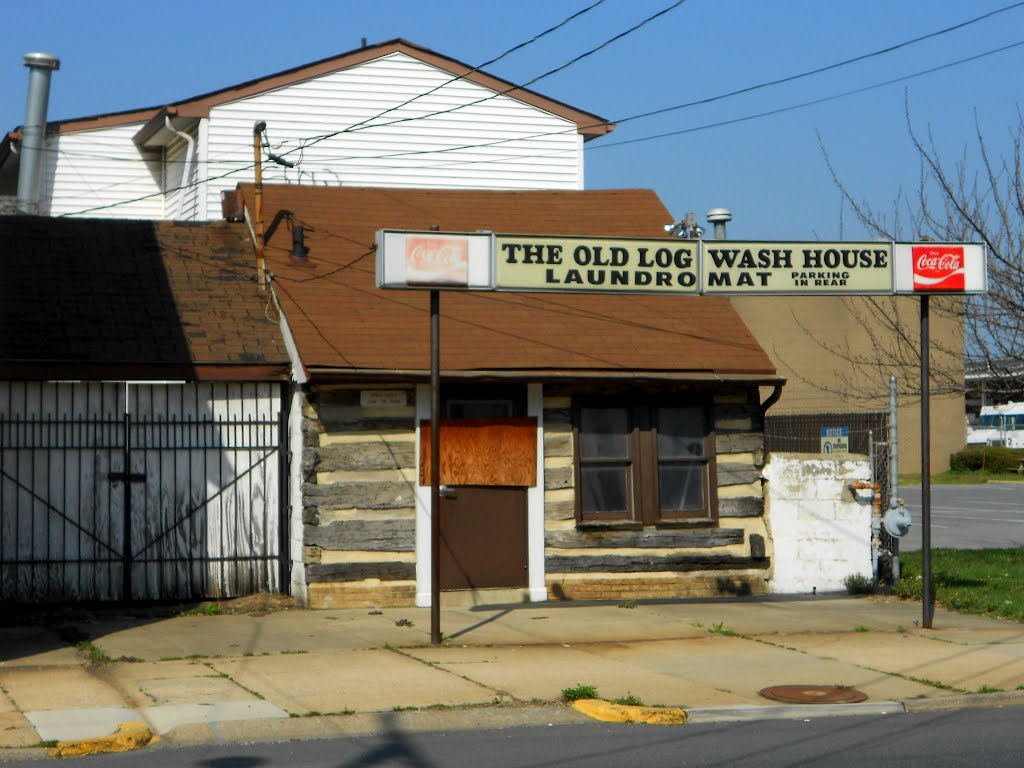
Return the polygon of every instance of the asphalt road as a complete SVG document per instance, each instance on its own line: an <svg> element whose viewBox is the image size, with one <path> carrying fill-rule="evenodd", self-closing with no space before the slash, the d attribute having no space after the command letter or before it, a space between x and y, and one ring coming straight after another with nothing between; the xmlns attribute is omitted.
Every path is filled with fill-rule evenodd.
<svg viewBox="0 0 1024 768"><path fill-rule="evenodd" d="M589 724L576 726L520 727L498 730L417 733L393 732L378 736L268 744L223 744L197 748L151 748L141 752L74 759L75 768L118 768L141 765L151 768L255 768L283 766L290 768L433 768L443 766L485 766L489 768L596 768L630 766L681 768L704 766L710 768L772 768L807 767L848 768L878 765L906 768L951 768L955 767L1016 768L1024 764L1024 709L1011 707L930 713L674 726L657 726ZM32 762L18 764L38 767L46 763Z"/></svg>
<svg viewBox="0 0 1024 768"><path fill-rule="evenodd" d="M1024 547L1024 483L989 483L981 485L932 485L931 490L931 510L932 548L972 549ZM900 487L899 495L904 499L913 519L911 531L901 541L901 551L912 551L921 549L921 487Z"/></svg>

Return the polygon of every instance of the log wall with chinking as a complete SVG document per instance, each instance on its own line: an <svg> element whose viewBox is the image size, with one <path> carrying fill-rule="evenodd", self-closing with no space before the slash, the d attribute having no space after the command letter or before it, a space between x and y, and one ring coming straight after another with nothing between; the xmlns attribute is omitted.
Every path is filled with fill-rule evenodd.
<svg viewBox="0 0 1024 768"><path fill-rule="evenodd" d="M595 390L578 385L545 386L544 409L545 537L545 569L549 597L555 599L621 599L739 595L766 593L771 559L771 539L765 522L761 467L763 459L763 415L756 388L719 389L713 396L716 440L716 486L719 519L716 523L698 522L619 530L581 528L576 525L572 420L572 397L595 394ZM614 394L606 386L600 394Z"/></svg>
<svg viewBox="0 0 1024 768"><path fill-rule="evenodd" d="M415 391L413 386L369 387L341 385L316 387L309 394L310 403L304 414L305 456L303 478L304 557L309 605L313 608L412 605L415 600L415 484L416 480ZM386 389L391 394L375 398L378 405L361 405L360 391L373 388L376 393Z"/></svg>

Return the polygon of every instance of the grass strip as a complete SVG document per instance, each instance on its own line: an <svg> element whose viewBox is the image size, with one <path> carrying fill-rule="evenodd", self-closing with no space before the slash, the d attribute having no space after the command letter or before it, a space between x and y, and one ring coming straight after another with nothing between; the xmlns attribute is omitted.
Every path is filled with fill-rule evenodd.
<svg viewBox="0 0 1024 768"><path fill-rule="evenodd" d="M1024 623L1024 549L955 550L935 548L932 552L932 585L936 603L959 612L1002 618ZM900 555L902 579L892 589L892 593L903 598L921 600L923 583L920 552L907 552Z"/></svg>

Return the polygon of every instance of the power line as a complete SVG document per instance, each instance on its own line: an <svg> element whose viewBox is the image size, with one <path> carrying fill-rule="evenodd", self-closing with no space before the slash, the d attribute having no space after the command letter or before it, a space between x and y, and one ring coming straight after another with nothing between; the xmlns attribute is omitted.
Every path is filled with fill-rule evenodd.
<svg viewBox="0 0 1024 768"><path fill-rule="evenodd" d="M346 364L353 368L357 368L335 344L330 341L324 333L290 292L282 285L279 282L276 287L283 291L299 311L306 319L324 342L339 355Z"/></svg>
<svg viewBox="0 0 1024 768"><path fill-rule="evenodd" d="M659 115L695 106L703 105L777 85L783 84L836 69L886 54L926 40L935 38L966 27L1001 13L1024 6L1023 0L952 26L861 55L825 66L782 78L764 82L718 95L634 115L612 121L619 124Z"/></svg>
<svg viewBox="0 0 1024 768"><path fill-rule="evenodd" d="M599 145L588 149L604 149L680 135L735 124L812 106L909 80L993 55L1024 45L1024 40L965 58L896 78L836 94L788 106L731 119L674 131Z"/></svg>
<svg viewBox="0 0 1024 768"><path fill-rule="evenodd" d="M597 1L564 19L555 25L534 36L530 39L516 45L495 57L473 68L464 74L454 77L443 83L423 93L417 95L396 106L390 107L374 116L363 120L348 127L346 131L354 131L388 114L411 104L415 101L430 95L453 83L466 78L470 75L479 72L485 67L489 66L518 51L536 42L592 10L602 4L606 0L597 0Z"/></svg>
<svg viewBox="0 0 1024 768"><path fill-rule="evenodd" d="M62 215L63 216L72 216L85 214L142 201L154 197L223 178L253 168L256 163L250 163L222 174L193 182L171 189L148 194L124 201L101 205ZM630 29L616 36L565 64L538 77L526 84L530 84L566 68L641 27L681 4L687 0L677 0L671 6L649 17ZM308 147L344 132L350 129L343 130L320 136L311 137L297 147L281 152L282 156L297 152L302 152ZM537 36L537 39L583 13L587 12L599 3L595 3L555 27ZM487 98L493 98L513 90L519 90L526 86L514 86L504 91L493 95ZM472 106L477 101L459 107ZM522 48L521 44L514 49Z"/></svg>
<svg viewBox="0 0 1024 768"><path fill-rule="evenodd" d="M565 63L547 71L522 84L514 85L483 98L461 104L451 108L423 115L411 116L373 125L362 125L358 130L385 127L407 122L428 119L480 104L515 91L521 90L539 81L564 70L634 32L686 2L688 0L676 0L676 1L626 30L617 34ZM350 127L315 137L300 146L281 154L287 154L304 149L343 133L355 131Z"/></svg>
<svg viewBox="0 0 1024 768"><path fill-rule="evenodd" d="M799 104L733 119L651 136L585 147L585 149L602 149L720 127L810 106L925 75L992 55L1021 45L1017 43L888 81ZM1024 5L1023 1L944 29L892 46L825 67L721 95L620 119L619 124L637 119L710 102L797 79L875 56L961 28L997 14ZM414 150L371 156L345 156L325 159L339 161L354 159L372 160L430 154L441 154L465 150L490 147L515 141L525 141L577 132L580 126L567 129L432 150ZM173 188L122 201L101 205L61 215L74 216L129 204L227 177L255 167L252 162L232 170ZM680 1L566 64L534 79L528 85L583 58L685 1ZM298 151L332 137L345 133L347 128L336 132L299 140L310 142L282 153L287 154ZM407 118L398 122L425 119L434 115ZM484 99L447 110L448 112L486 100ZM384 123L373 127L395 124Z"/></svg>
<svg viewBox="0 0 1024 768"><path fill-rule="evenodd" d="M627 116L610 121L620 125L629 122L696 106L700 106L774 86L791 82L886 54L926 40L935 38L966 27L1005 12L1024 6L1024 0L969 19L954 25L889 46L821 67L724 93L659 109ZM385 127L401 122L412 122L451 112L480 102L480 100L429 115L413 116L385 124L366 125L382 116L405 106L502 59L512 53L537 41L601 4L605 0L599 0L543 32L470 70L465 74L451 79L398 105L387 109L337 132L300 138L299 142L321 140L359 129ZM620 34L592 50L521 85L496 94L500 95L527 86L567 67L672 9L682 1L646 19L632 29ZM140 162L140 157L123 157L45 148L45 152L62 152L69 155L117 161ZM231 163L236 161L205 160L206 164ZM185 163L184 159L165 161L165 163ZM568 131L540 134L536 137L551 135ZM596 127L604 123L595 123L584 128ZM329 159L357 159L356 156ZM299 151L300 146L288 151Z"/></svg>

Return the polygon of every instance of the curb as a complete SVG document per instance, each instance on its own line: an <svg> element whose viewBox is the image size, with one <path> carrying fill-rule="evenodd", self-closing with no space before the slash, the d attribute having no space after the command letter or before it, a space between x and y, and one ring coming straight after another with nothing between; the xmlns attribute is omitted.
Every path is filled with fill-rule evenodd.
<svg viewBox="0 0 1024 768"><path fill-rule="evenodd" d="M882 715L894 713L903 713L907 710L902 702L892 701L878 701L846 704L772 705L735 705L731 706L694 708L686 710L690 723L713 723L779 719L803 719L858 715Z"/></svg>
<svg viewBox="0 0 1024 768"><path fill-rule="evenodd" d="M128 722L120 724L116 732L111 735L88 739L61 741L53 749L51 754L56 757L77 757L102 753L123 752L139 749L147 746L153 742L155 738L153 733L146 724L139 722Z"/></svg>
<svg viewBox="0 0 1024 768"><path fill-rule="evenodd" d="M1007 706L1024 706L1024 691L1003 691L994 693L976 694L964 694L935 698L915 699L904 702L907 712L916 713L954 710L960 709L995 708Z"/></svg>
<svg viewBox="0 0 1024 768"><path fill-rule="evenodd" d="M688 720L687 712L681 708L661 707L654 707L618 704L601 699L581 699L572 702L571 708L594 719L604 722L619 723L630 723L660 725L678 725L685 724Z"/></svg>
<svg viewBox="0 0 1024 768"><path fill-rule="evenodd" d="M510 707L470 707L452 710L419 710L358 713L350 715L327 715L273 720L269 719L183 724L160 736L157 748L167 748L222 743L250 743L376 735L399 732L432 732L514 728L524 726L553 726L585 723L590 719L568 707L541 704Z"/></svg>

